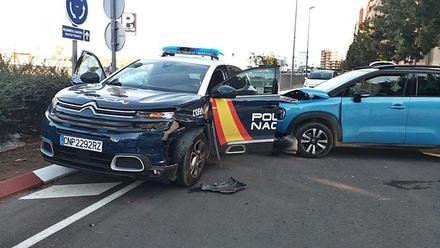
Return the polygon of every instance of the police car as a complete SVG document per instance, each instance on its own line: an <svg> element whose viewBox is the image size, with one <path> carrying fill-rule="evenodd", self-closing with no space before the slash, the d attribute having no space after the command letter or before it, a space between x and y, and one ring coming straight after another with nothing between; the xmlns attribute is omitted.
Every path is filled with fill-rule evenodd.
<svg viewBox="0 0 440 248"><path fill-rule="evenodd" d="M86 171L128 177L176 181L184 186L191 186L199 180L207 160L211 156L219 158L221 153L234 154L272 149L276 128L279 99L277 94L279 73L277 68L263 67L242 70L236 66L230 65L219 60L221 52L215 49L176 47L165 47L161 57L136 61L111 75L107 76L98 58L90 52L83 52L78 61L72 80L72 86L57 93L46 112L42 127L41 152L46 161Z"/></svg>

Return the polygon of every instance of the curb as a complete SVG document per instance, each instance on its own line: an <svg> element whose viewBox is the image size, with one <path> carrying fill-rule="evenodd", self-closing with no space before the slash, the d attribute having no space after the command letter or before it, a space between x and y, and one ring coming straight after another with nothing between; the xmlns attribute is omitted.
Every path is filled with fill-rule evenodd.
<svg viewBox="0 0 440 248"><path fill-rule="evenodd" d="M0 199L10 196L17 193L37 186L42 185L57 179L71 174L77 171L76 170L69 168L53 164L16 177L4 181L0 181Z"/></svg>

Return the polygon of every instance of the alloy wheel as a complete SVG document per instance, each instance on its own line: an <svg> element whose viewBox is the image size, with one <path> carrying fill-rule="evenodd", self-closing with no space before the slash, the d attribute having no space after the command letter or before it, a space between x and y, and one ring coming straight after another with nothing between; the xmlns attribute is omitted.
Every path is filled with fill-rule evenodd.
<svg viewBox="0 0 440 248"><path fill-rule="evenodd" d="M199 176L203 169L205 159L206 155L206 146L205 142L201 140L197 140L192 149L190 157L190 173L191 177L196 178Z"/></svg>
<svg viewBox="0 0 440 248"><path fill-rule="evenodd" d="M329 140L326 133L322 130L318 128L311 128L304 132L301 137L300 143L304 150L308 153L315 155L319 154L326 150Z"/></svg>

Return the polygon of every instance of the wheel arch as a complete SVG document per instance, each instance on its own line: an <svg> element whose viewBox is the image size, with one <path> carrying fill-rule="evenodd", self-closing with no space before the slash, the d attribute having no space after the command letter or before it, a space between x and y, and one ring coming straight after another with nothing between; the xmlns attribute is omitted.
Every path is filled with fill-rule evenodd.
<svg viewBox="0 0 440 248"><path fill-rule="evenodd" d="M313 112L309 112L298 115L297 117L293 119L289 125L288 129L288 133L292 134L298 127L305 123L316 121L314 122L319 122L327 126L328 126L333 133L335 138L334 140L340 142L342 142L342 128L340 123L337 117L330 113L326 112L315 111Z"/></svg>

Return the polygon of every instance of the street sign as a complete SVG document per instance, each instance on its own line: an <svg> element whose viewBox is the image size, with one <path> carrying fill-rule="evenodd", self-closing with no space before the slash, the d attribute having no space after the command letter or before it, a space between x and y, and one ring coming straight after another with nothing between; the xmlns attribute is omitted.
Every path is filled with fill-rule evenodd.
<svg viewBox="0 0 440 248"><path fill-rule="evenodd" d="M90 32L89 30L81 29L76 27L72 27L64 25L62 27L62 37L65 38L76 40L84 41L89 42L90 40Z"/></svg>
<svg viewBox="0 0 440 248"><path fill-rule="evenodd" d="M111 7L112 1L115 1L115 19L119 19L123 13L125 6L125 0L104 0L103 3L104 10L107 17L111 19L112 17L111 11Z"/></svg>
<svg viewBox="0 0 440 248"><path fill-rule="evenodd" d="M66 0L66 7L67 15L71 23L75 25L79 25L83 24L86 20L88 15L88 7L87 0Z"/></svg>
<svg viewBox="0 0 440 248"><path fill-rule="evenodd" d="M122 25L127 33L136 33L137 24L136 19L136 13L123 13L121 20Z"/></svg>
<svg viewBox="0 0 440 248"><path fill-rule="evenodd" d="M116 27L116 42L115 40L116 46L116 51L119 51L124 47L126 38L126 34L124 29L120 22L115 21ZM112 50L112 34L111 29L112 31L111 23L109 23L106 28L105 33L105 39L107 47L111 50Z"/></svg>

